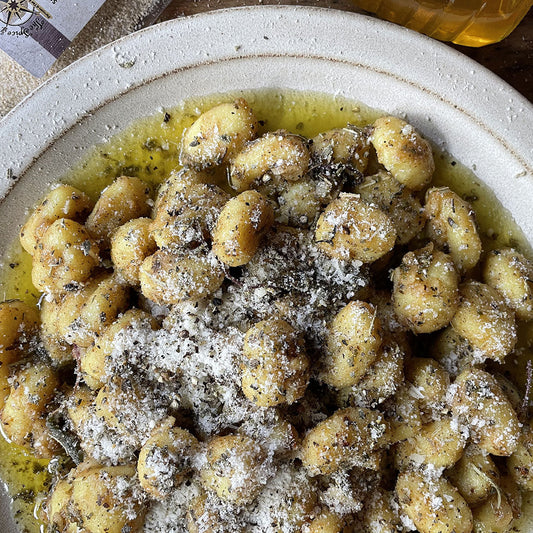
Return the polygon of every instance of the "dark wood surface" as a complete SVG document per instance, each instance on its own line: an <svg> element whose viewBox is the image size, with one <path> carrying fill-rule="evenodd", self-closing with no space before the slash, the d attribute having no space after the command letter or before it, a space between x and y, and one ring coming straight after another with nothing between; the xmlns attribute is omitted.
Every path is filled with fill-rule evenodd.
<svg viewBox="0 0 533 533"><path fill-rule="evenodd" d="M479 48L473 48L449 44L458 50L488 68L533 102L533 10L531 10L511 35L499 43ZM361 12L351 0L261 0L174 0L163 14L160 20L165 20L182 16L195 14L210 10L249 5L275 5L284 4L326 7L355 12Z"/></svg>

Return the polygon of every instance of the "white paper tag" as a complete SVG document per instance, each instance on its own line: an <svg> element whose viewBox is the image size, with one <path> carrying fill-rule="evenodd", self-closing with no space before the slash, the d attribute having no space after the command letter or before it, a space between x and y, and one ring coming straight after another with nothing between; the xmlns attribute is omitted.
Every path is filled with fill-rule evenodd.
<svg viewBox="0 0 533 533"><path fill-rule="evenodd" d="M4 51L36 77L42 77L106 0L0 0L0 48Z"/></svg>

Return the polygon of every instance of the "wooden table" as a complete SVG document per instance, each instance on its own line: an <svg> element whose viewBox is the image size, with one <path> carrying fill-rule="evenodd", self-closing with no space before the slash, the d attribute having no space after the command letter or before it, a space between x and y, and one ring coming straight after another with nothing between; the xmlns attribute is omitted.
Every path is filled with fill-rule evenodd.
<svg viewBox="0 0 533 533"><path fill-rule="evenodd" d="M533 11L532 9L511 35L499 43L479 48L473 48L455 45L450 45L491 70L533 102ZM254 0L174 0L162 15L161 20L166 20L186 15L191 15L210 10L239 6L254 5L272 5L287 4L326 7L355 12L362 12L349 0Z"/></svg>

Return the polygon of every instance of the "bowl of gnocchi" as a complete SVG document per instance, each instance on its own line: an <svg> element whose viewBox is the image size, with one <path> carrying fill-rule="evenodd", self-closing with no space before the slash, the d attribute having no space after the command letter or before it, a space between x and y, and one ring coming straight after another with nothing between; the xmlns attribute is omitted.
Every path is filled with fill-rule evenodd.
<svg viewBox="0 0 533 533"><path fill-rule="evenodd" d="M490 72L438 42L385 22L332 10L280 6L221 10L165 23L121 39L74 64L45 84L0 122L0 249L3 257L0 272L0 477L5 485L0 510L1 531L117 533L298 532L528 532L533 526L533 425L530 407L533 329L533 223L529 215L533 173L533 148L528 138L533 106Z"/></svg>

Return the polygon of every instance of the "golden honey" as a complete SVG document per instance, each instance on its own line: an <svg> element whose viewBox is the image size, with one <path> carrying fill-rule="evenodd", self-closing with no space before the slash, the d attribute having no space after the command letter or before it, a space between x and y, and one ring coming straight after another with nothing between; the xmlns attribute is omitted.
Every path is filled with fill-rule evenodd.
<svg viewBox="0 0 533 533"><path fill-rule="evenodd" d="M532 0L370 0L354 0L359 7L376 14L380 17L443 41L451 41L457 44L478 47L501 41L512 32L527 13L533 4Z"/></svg>

